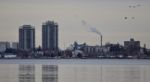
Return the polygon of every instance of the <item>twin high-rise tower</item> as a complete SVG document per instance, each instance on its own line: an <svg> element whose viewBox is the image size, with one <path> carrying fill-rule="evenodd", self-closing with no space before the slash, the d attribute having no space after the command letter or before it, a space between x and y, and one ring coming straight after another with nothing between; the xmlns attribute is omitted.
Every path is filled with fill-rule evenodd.
<svg viewBox="0 0 150 82"><path fill-rule="evenodd" d="M46 21L46 22L42 24L42 49L45 50L51 50L58 49L58 24L53 21ZM29 25L24 25L20 27L19 30L19 49L26 50L30 50L35 48L35 28L33 26Z"/></svg>
<svg viewBox="0 0 150 82"><path fill-rule="evenodd" d="M29 25L24 25L20 27L19 30L19 49L26 50L30 50L34 48L35 48L35 28L33 26Z"/></svg>
<svg viewBox="0 0 150 82"><path fill-rule="evenodd" d="M51 49L58 49L58 24L53 21L48 21L44 23L43 22L42 29L42 47L44 50Z"/></svg>

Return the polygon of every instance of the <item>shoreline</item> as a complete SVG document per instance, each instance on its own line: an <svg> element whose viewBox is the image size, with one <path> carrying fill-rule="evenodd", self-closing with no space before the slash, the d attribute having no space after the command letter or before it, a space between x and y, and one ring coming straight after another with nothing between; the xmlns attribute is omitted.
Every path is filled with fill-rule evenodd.
<svg viewBox="0 0 150 82"><path fill-rule="evenodd" d="M0 64L42 64L57 65L65 65L63 64L68 65L150 65L150 60L144 59L2 59L1 61L0 59Z"/></svg>

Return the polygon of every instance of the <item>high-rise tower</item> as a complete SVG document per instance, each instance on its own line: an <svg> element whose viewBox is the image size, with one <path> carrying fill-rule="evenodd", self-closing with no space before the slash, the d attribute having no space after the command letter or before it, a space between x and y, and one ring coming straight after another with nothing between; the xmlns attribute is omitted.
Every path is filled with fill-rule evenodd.
<svg viewBox="0 0 150 82"><path fill-rule="evenodd" d="M31 49L35 48L35 28L33 26L29 25L24 25L20 27L19 30L19 49L27 50L31 50Z"/></svg>
<svg viewBox="0 0 150 82"><path fill-rule="evenodd" d="M44 50L48 50L49 48L49 50L58 49L58 24L53 21L48 21L42 24L42 47Z"/></svg>

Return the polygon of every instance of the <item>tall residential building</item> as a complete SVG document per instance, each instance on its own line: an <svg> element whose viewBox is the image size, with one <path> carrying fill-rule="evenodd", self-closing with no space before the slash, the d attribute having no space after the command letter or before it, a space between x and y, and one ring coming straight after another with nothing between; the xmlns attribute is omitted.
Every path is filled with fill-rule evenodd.
<svg viewBox="0 0 150 82"><path fill-rule="evenodd" d="M20 27L19 30L19 49L28 50L35 48L35 28L33 26L29 25L24 25Z"/></svg>
<svg viewBox="0 0 150 82"><path fill-rule="evenodd" d="M42 24L42 47L44 50L51 49L49 50L54 49L58 49L58 24L53 21L48 21Z"/></svg>

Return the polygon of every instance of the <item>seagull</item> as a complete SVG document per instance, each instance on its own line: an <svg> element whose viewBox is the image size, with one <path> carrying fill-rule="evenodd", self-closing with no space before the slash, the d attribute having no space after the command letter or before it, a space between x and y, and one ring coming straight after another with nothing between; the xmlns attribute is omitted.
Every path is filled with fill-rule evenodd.
<svg viewBox="0 0 150 82"><path fill-rule="evenodd" d="M132 8L131 4L130 6L129 4L129 8Z"/></svg>
<svg viewBox="0 0 150 82"><path fill-rule="evenodd" d="M135 17L130 17L133 19L135 19Z"/></svg>
<svg viewBox="0 0 150 82"><path fill-rule="evenodd" d="M127 19L129 17L124 17L124 19Z"/></svg>
<svg viewBox="0 0 150 82"><path fill-rule="evenodd" d="M140 7L142 5L138 4L137 3L137 7Z"/></svg>

